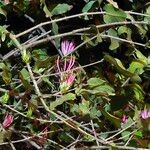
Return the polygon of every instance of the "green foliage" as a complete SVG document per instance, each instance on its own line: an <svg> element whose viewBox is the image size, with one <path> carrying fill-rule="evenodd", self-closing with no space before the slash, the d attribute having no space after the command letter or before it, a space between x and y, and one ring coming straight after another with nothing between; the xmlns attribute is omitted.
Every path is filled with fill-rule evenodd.
<svg viewBox="0 0 150 150"><path fill-rule="evenodd" d="M85 0L81 1L73 0L59 0L55 1L39 0L5 0L0 2L0 105L0 149L20 149L21 146L24 149L80 149L84 148L93 149L127 149L150 148L150 101L150 59L149 52L150 42L149 38L150 26L150 6L148 1L136 0L125 0L121 1L115 0ZM4 120L7 114L13 114L13 121L10 125L10 118ZM27 143L24 139L30 139Z"/></svg>
<svg viewBox="0 0 150 150"><path fill-rule="evenodd" d="M104 10L106 11L106 15L104 15L104 19L103 17L105 23L120 22L125 21L125 20L127 16L125 12L123 10L112 7L114 6L110 4L108 4L104 6Z"/></svg>

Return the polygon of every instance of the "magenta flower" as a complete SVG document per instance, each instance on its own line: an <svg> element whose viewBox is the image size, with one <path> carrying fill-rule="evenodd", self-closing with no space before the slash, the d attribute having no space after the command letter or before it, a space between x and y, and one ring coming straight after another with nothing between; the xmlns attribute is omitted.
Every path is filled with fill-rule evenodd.
<svg viewBox="0 0 150 150"><path fill-rule="evenodd" d="M121 121L121 122L125 124L125 122L126 124L128 120L128 116L124 115L123 114Z"/></svg>
<svg viewBox="0 0 150 150"><path fill-rule="evenodd" d="M72 42L70 42L66 40L64 41L62 41L61 44L61 50L63 55L65 56L69 54L74 51L75 47L75 44Z"/></svg>
<svg viewBox="0 0 150 150"><path fill-rule="evenodd" d="M7 113L2 124L3 128L6 129L7 129L12 125L13 121L13 116L12 115Z"/></svg>
<svg viewBox="0 0 150 150"><path fill-rule="evenodd" d="M140 115L142 119L146 119L150 118L150 111L146 109L143 109L145 110L141 111Z"/></svg>
<svg viewBox="0 0 150 150"><path fill-rule="evenodd" d="M72 85L75 79L75 76L71 74L72 75L69 75L65 82L66 82L67 85L70 86Z"/></svg>
<svg viewBox="0 0 150 150"><path fill-rule="evenodd" d="M66 59L65 57L64 61L60 61L60 57L58 57L57 61L57 65L58 71L60 74L60 89L61 91L65 91L69 89L73 83L75 79L75 76L72 70L71 70L73 67L75 63L75 57L71 56L70 59Z"/></svg>
<svg viewBox="0 0 150 150"><path fill-rule="evenodd" d="M71 72L71 70L73 67L75 63L75 57L70 56L72 57L68 60L66 58L63 63L62 61L61 63L60 58L59 56L57 60L57 65L58 71L61 75L62 73L63 72L68 72L66 73Z"/></svg>

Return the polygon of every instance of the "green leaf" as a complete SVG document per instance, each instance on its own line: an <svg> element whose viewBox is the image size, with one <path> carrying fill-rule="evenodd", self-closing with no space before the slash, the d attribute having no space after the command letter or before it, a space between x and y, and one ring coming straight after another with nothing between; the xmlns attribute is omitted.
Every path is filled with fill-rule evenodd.
<svg viewBox="0 0 150 150"><path fill-rule="evenodd" d="M3 63L0 63L0 69L4 70L2 69L6 67L7 66Z"/></svg>
<svg viewBox="0 0 150 150"><path fill-rule="evenodd" d="M105 10L107 14L106 15L105 14L103 18L105 23L120 22L125 21L125 20L127 16L125 12L123 10L115 8L115 7L112 6L114 5L108 4L104 6L104 10Z"/></svg>
<svg viewBox="0 0 150 150"><path fill-rule="evenodd" d="M25 49L23 49L22 53L21 51L22 57L23 62L24 60L24 63L29 63L30 59L30 52Z"/></svg>
<svg viewBox="0 0 150 150"><path fill-rule="evenodd" d="M54 35L57 35L59 32L58 33L59 29L59 28L57 24L55 23L57 22L53 22L52 25L52 31ZM54 38L56 48L58 49L60 46L60 38L56 38L55 40Z"/></svg>
<svg viewBox="0 0 150 150"><path fill-rule="evenodd" d="M0 98L0 101L3 103L7 103L9 99L9 92L5 92L4 95L3 94Z"/></svg>
<svg viewBox="0 0 150 150"><path fill-rule="evenodd" d="M30 75L28 71L24 68L20 71L20 73L21 75L24 80L30 80Z"/></svg>
<svg viewBox="0 0 150 150"><path fill-rule="evenodd" d="M102 115L100 111L95 108L97 107L93 107L90 111L90 117L92 118L96 118L101 116Z"/></svg>
<svg viewBox="0 0 150 150"><path fill-rule="evenodd" d="M142 88L137 84L136 84L131 88L133 88L134 94L135 101L136 100L140 102L143 102L144 98L144 92Z"/></svg>
<svg viewBox="0 0 150 150"><path fill-rule="evenodd" d="M101 85L107 81L104 81L104 80L97 78L90 78L87 82L90 87L93 87Z"/></svg>
<svg viewBox="0 0 150 150"><path fill-rule="evenodd" d="M148 23L150 23L150 10L150 6L149 6L146 11L146 14L149 15L149 17L144 17L144 21Z"/></svg>
<svg viewBox="0 0 150 150"><path fill-rule="evenodd" d="M22 83L24 86L24 87L28 89L30 86L30 75L28 71L24 68L20 71L20 76Z"/></svg>
<svg viewBox="0 0 150 150"><path fill-rule="evenodd" d="M72 5L70 5L63 3L64 4L59 4L52 10L51 14L53 15L57 15L65 13L68 11L70 11L72 9Z"/></svg>
<svg viewBox="0 0 150 150"><path fill-rule="evenodd" d="M100 44L102 42L102 38L99 32L97 35L97 40Z"/></svg>
<svg viewBox="0 0 150 150"><path fill-rule="evenodd" d="M114 95L115 90L110 86L105 84L106 85L102 85L94 88L93 91L95 91L96 93L96 91L100 93L105 93L109 95Z"/></svg>
<svg viewBox="0 0 150 150"><path fill-rule="evenodd" d="M127 141L129 138L131 134L130 133L132 132L128 131L123 131L121 134L124 141Z"/></svg>
<svg viewBox="0 0 150 150"><path fill-rule="evenodd" d="M114 50L118 48L119 47L119 43L118 40L116 40L112 38L111 39L111 43L109 47L110 50ZM109 29L108 31L108 35L115 37L117 37L117 32L113 29Z"/></svg>
<svg viewBox="0 0 150 150"><path fill-rule="evenodd" d="M85 13L83 12L87 12L92 8L93 4L97 1L91 1L89 2L83 7L82 12Z"/></svg>
<svg viewBox="0 0 150 150"><path fill-rule="evenodd" d="M132 73L141 74L145 71L143 70L145 66L141 61L135 60L133 61L132 62L130 65L128 70Z"/></svg>
<svg viewBox="0 0 150 150"><path fill-rule="evenodd" d="M79 110L82 115L86 115L90 113L90 110L89 105L90 105L89 101L87 101L83 100L82 103L79 103Z"/></svg>
<svg viewBox="0 0 150 150"><path fill-rule="evenodd" d="M2 77L5 83L8 84L11 82L11 76L9 68L5 65L3 67Z"/></svg>
<svg viewBox="0 0 150 150"><path fill-rule="evenodd" d="M70 93L67 94L62 96L63 97L58 98L54 101L50 103L50 109L53 110L58 106L63 104L63 103L67 101L74 100L76 98L75 95L76 94Z"/></svg>
<svg viewBox="0 0 150 150"><path fill-rule="evenodd" d="M52 15L50 11L48 9L45 3L44 4L43 11L45 12L46 16L47 17L51 17Z"/></svg>
<svg viewBox="0 0 150 150"><path fill-rule="evenodd" d="M1 8L0 9L0 14L1 14L6 17L7 16L7 12Z"/></svg>
<svg viewBox="0 0 150 150"><path fill-rule="evenodd" d="M30 117L32 116L32 111L33 113L32 107L29 107L27 112L27 116Z"/></svg>
<svg viewBox="0 0 150 150"><path fill-rule="evenodd" d="M0 26L0 37L3 43L5 40L7 32L8 33L6 29L6 26Z"/></svg>
<svg viewBox="0 0 150 150"><path fill-rule="evenodd" d="M120 26L118 29L118 35L121 35L125 33L127 34L127 39L131 41L131 36L132 30L129 28L125 26Z"/></svg>
<svg viewBox="0 0 150 150"><path fill-rule="evenodd" d="M136 131L134 134L136 137L141 138L143 137L143 135L142 131Z"/></svg>
<svg viewBox="0 0 150 150"><path fill-rule="evenodd" d="M147 57L146 57L138 50L136 50L135 53L137 57L139 60L144 62L146 66L148 64L148 60Z"/></svg>
<svg viewBox="0 0 150 150"><path fill-rule="evenodd" d="M39 50L33 50L32 52L32 56L35 61L39 61L39 59L42 60L44 60L48 58L48 56L45 50L37 49Z"/></svg>

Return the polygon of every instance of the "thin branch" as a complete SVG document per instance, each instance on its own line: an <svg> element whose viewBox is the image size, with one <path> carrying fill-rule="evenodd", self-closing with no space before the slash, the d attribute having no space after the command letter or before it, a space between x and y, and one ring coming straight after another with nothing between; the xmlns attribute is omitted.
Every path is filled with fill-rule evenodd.
<svg viewBox="0 0 150 150"><path fill-rule="evenodd" d="M87 31L91 29L92 28L88 27L86 28L82 28L78 29L68 32L56 35L54 35L50 37L39 40L32 43L26 44L28 45L23 45L26 49L28 48L32 48L36 46L41 44L46 43L54 39L59 38L65 37L71 35L73 35L79 32L83 32ZM106 24L99 25L95 26L95 27L99 29L100 28L112 26L119 25L137 24L150 25L150 24L146 22L136 21L130 21L128 22L117 22ZM116 39L124 42L128 42L128 43L137 45L146 47L146 45L139 43L131 41L130 41L123 39L115 37L113 38ZM19 49L15 50L13 50L5 55L4 54L3 59L4 61L16 53L19 52ZM104 35L105 34L101 35L104 37L108 36L107 37L110 35ZM17 37L14 35L13 35L13 36ZM113 36L111 37L112 39L113 37ZM45 35L46 37L46 34Z"/></svg>
<svg viewBox="0 0 150 150"><path fill-rule="evenodd" d="M105 140L108 141L112 139L118 135L132 126L136 124L136 122L134 122L128 126L117 133L110 137Z"/></svg>
<svg viewBox="0 0 150 150"><path fill-rule="evenodd" d="M79 17L85 16L96 15L103 15L107 13L105 12L101 12L103 11L99 12L87 12L74 15L61 18L50 21L44 22L37 25L27 30L23 31L23 32L16 35L16 39L17 38L26 34L42 26L43 26L54 23L55 21L55 23L58 22L74 18ZM131 14L143 16L150 17L150 15L146 14L137 13L135 12L128 11L125 13ZM107 14L110 15L112 14Z"/></svg>
<svg viewBox="0 0 150 150"><path fill-rule="evenodd" d="M92 128L95 138L97 145L97 146L101 146L100 145L98 141L97 134L95 131L94 125L92 120L91 119L91 124Z"/></svg>
<svg viewBox="0 0 150 150"><path fill-rule="evenodd" d="M90 15L98 15L102 14L102 15L106 13L107 12L90 12L86 13L82 13L74 15L61 18L50 21L44 22L37 25L23 32L16 35L16 38L20 38L19 37L24 35L42 26L43 26L54 23L66 20L78 17Z"/></svg>

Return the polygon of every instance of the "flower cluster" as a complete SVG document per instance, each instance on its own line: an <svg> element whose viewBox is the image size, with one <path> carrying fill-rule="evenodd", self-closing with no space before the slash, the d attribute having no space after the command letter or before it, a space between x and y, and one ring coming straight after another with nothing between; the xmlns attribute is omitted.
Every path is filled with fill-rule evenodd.
<svg viewBox="0 0 150 150"><path fill-rule="evenodd" d="M66 58L62 60L60 60L60 57L58 57L57 62L57 68L60 75L60 91L63 92L67 91L72 85L73 84L75 79L75 75L72 70L74 66L75 62L75 56L74 58L71 54L71 56ZM75 46L73 42L65 41L64 40L61 44L61 50L63 55L65 56L69 54L74 51Z"/></svg>
<svg viewBox="0 0 150 150"><path fill-rule="evenodd" d="M68 59L65 58L62 62L60 59L60 57L58 57L57 61L57 65L58 71L60 74L60 89L61 91L65 91L69 89L73 83L75 79L75 74L71 70L73 67L75 63L75 58L72 56Z"/></svg>
<svg viewBox="0 0 150 150"><path fill-rule="evenodd" d="M140 115L142 119L146 119L150 118L150 111L146 109L143 109L145 110L141 111Z"/></svg>
<svg viewBox="0 0 150 150"><path fill-rule="evenodd" d="M64 56L65 56L73 52L75 48L75 44L72 42L70 42L66 40L67 41L63 41L61 44L61 51Z"/></svg>
<svg viewBox="0 0 150 150"><path fill-rule="evenodd" d="M13 116L12 115L7 113L2 124L3 128L6 129L7 129L12 125L13 121Z"/></svg>
<svg viewBox="0 0 150 150"><path fill-rule="evenodd" d="M121 121L124 125L125 124L128 122L128 116L124 115L123 114Z"/></svg>

